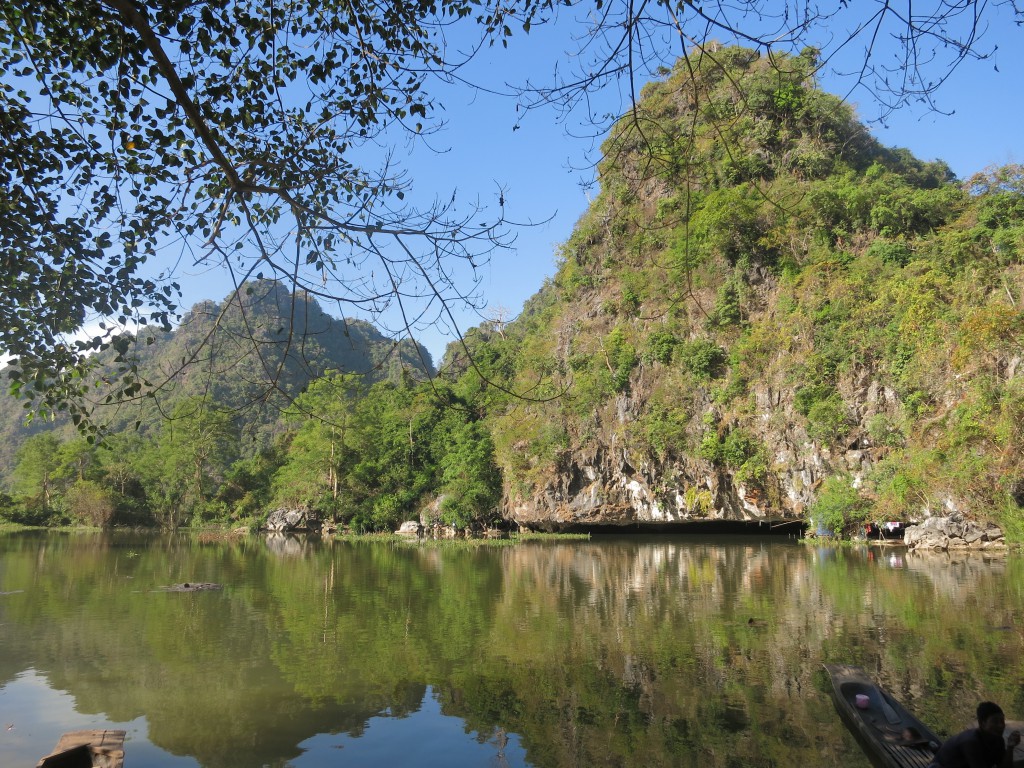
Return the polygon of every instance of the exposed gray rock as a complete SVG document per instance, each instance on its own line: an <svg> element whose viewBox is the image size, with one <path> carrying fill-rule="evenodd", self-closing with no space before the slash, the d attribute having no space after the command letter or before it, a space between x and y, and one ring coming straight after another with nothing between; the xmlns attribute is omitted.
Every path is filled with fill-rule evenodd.
<svg viewBox="0 0 1024 768"><path fill-rule="evenodd" d="M419 516L419 523L426 529L431 529L441 524L442 508L448 494L441 494L432 499L420 509Z"/></svg>
<svg viewBox="0 0 1024 768"><path fill-rule="evenodd" d="M301 509L287 509L282 508L271 511L268 517L265 526L268 531L277 532L287 532L297 530L307 530L311 528L319 529L319 520L307 510Z"/></svg>
<svg viewBox="0 0 1024 768"><path fill-rule="evenodd" d="M930 517L920 524L908 526L904 536L904 542L910 550L932 550L937 551L960 550L1000 550L1006 547L1003 531L993 524L983 526L966 519L961 512L955 512L946 517Z"/></svg>
<svg viewBox="0 0 1024 768"><path fill-rule="evenodd" d="M406 536L419 537L423 535L424 527L416 520L410 520L402 523L398 530L396 532L397 535Z"/></svg>
<svg viewBox="0 0 1024 768"><path fill-rule="evenodd" d="M691 418L685 429L687 438L661 455L641 454L628 436L646 410L643 383L593 414L582 436L572 438L568 447L527 490L510 482L505 490L502 513L509 520L526 529L555 531L584 526L643 526L712 521L779 522L807 521L824 479L843 474L870 499L872 490L865 485L875 467L891 455L904 438L893 426L901 420L900 396L880 381L868 366L858 366L836 383L846 405L849 428L841 440L813 440L807 432L807 419L795 410L794 390L765 382L751 383L752 413L724 415L709 397L692 393ZM909 508L901 511L905 520L913 521L939 514L951 528L930 527L918 533L917 547L983 549L1004 547L1001 531L976 526L969 528L953 514L972 510L969 502L958 497L933 500L934 508ZM763 450L766 471L753 478L735 468L703 459L695 448L711 428L723 435L734 429L744 429ZM1024 504L1024 481L1022 477L1012 491ZM512 446L515 451L528 451L526 442ZM954 391L949 393L950 404L956 401Z"/></svg>

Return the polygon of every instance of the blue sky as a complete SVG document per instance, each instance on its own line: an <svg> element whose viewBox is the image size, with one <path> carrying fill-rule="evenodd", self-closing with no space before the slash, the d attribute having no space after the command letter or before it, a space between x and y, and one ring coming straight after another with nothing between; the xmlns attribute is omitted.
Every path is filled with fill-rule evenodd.
<svg viewBox="0 0 1024 768"><path fill-rule="evenodd" d="M580 183L593 177L588 165L597 159L594 141L574 136L582 131L576 119L560 122L553 111L538 110L520 121L513 99L452 87L438 95L447 127L431 139L432 148L398 149L398 158L408 170L421 199L448 199L455 190L462 201L478 200L493 209L502 195L507 218L521 222L545 222L517 229L514 249L498 253L479 270L479 292L491 308L504 307L513 317L554 271L558 245L569 237L573 226L588 204L588 195ZM923 160L944 159L961 179L989 166L1024 161L1020 130L1024 122L1024 105L1019 84L1024 81L1024 47L1019 45L1022 31L1008 14L990 6L990 25L980 45L996 52L988 61L965 61L935 95L943 115L920 105L907 106L877 124L878 107L865 92L850 93L849 100L883 145L906 147ZM480 58L468 74L495 83L545 77L564 51L563 29L535 29L528 35L515 35L506 52L499 47ZM221 299L231 288L227 280L214 272L191 274L187 270L180 276L186 306L202 299ZM440 324L421 333L419 337L439 363L446 344L455 336L452 328ZM824 72L821 85L832 93L845 94L850 82ZM461 310L456 317L462 331L480 322L481 315ZM619 93L607 92L607 105L614 107L621 98Z"/></svg>

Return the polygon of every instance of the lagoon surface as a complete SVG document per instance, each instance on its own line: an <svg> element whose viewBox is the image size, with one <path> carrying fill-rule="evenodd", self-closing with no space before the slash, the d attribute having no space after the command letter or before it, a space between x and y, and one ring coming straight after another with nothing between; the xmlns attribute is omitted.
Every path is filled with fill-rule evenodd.
<svg viewBox="0 0 1024 768"><path fill-rule="evenodd" d="M125 533L65 534L31 532L0 535L0 766L30 768L68 730L111 727L127 730L126 768L227 768L353 766L826 766L866 768L869 764L833 710L823 662L863 665L917 715L944 736L968 724L979 699L1001 702L1010 719L1024 719L1024 559L1016 555L992 559L913 556L900 549L825 547L783 538L628 536L487 546L252 537L231 541ZM223 590L177 593L159 588L181 582L218 582Z"/></svg>

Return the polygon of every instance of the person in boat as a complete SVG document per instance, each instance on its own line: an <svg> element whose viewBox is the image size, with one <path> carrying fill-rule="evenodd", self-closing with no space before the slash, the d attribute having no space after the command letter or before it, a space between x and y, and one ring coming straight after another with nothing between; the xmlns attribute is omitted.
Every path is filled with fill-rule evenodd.
<svg viewBox="0 0 1024 768"><path fill-rule="evenodd" d="M995 703L986 701L979 704L976 711L978 727L968 729L944 742L938 751L933 762L929 768L1012 768L1014 748L1020 743L1021 737L1019 731L1012 732L1004 744L1005 717L1002 709Z"/></svg>

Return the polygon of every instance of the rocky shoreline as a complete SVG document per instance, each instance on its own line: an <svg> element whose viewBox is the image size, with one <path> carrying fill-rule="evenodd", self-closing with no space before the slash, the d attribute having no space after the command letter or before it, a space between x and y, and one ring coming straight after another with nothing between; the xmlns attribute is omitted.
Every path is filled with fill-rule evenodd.
<svg viewBox="0 0 1024 768"><path fill-rule="evenodd" d="M960 513L954 513L946 517L931 517L919 524L909 526L904 535L904 542L909 550L934 551L1005 551L1007 547L1003 530L991 523L982 525L967 519Z"/></svg>

